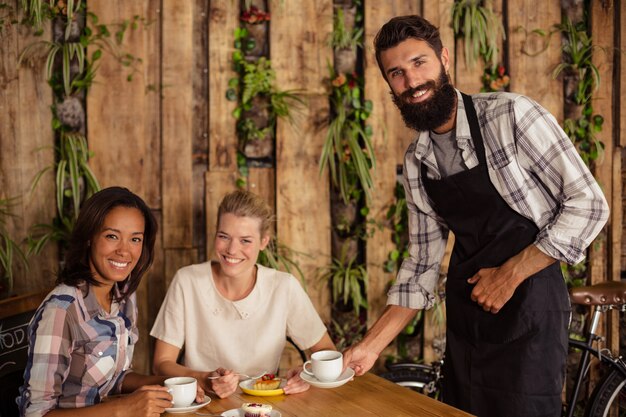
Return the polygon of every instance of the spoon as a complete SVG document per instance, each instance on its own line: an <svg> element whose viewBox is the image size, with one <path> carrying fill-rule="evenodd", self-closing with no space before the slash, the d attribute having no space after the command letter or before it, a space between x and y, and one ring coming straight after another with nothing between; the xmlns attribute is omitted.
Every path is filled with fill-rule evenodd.
<svg viewBox="0 0 626 417"><path fill-rule="evenodd" d="M264 375L268 373L264 371L264 372L256 376L252 376L242 373L234 373L237 375L250 379L256 379L260 378ZM224 375L219 375L217 376L208 376L207 379L212 380L217 379L223 376Z"/></svg>

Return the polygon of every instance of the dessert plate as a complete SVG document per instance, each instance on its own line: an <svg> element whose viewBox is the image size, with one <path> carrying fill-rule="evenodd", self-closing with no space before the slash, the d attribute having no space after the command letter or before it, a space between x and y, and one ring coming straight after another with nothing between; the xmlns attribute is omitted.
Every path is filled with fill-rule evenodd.
<svg viewBox="0 0 626 417"><path fill-rule="evenodd" d="M222 416L227 417L244 417L245 412L241 409L239 408L237 409L233 409L225 411L221 414ZM280 412L276 410L272 410L270 414L270 417L281 417L281 413Z"/></svg>
<svg viewBox="0 0 626 417"><path fill-rule="evenodd" d="M190 406L184 407L178 407L166 408L165 411L172 414L179 414L192 412L197 410L205 406L211 402L211 398L209 396L205 396L203 402L198 404L195 400Z"/></svg>
<svg viewBox="0 0 626 417"><path fill-rule="evenodd" d="M345 384L353 378L355 374L354 370L351 368L347 368L335 381L325 382L320 381L316 378L303 372L300 373L300 378L314 387L323 388L335 388Z"/></svg>
<svg viewBox="0 0 626 417"><path fill-rule="evenodd" d="M285 394L282 388L286 383L286 379L282 378L280 383L279 388L271 390L258 390L253 388L255 380L253 379L244 380L239 383L239 386L243 392L250 395L259 396L273 396Z"/></svg>

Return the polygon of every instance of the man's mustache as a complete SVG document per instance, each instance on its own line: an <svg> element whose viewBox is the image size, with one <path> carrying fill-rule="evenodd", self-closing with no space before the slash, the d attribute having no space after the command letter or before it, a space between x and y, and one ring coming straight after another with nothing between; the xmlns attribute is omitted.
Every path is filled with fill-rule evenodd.
<svg viewBox="0 0 626 417"><path fill-rule="evenodd" d="M409 89L400 94L400 97L404 99L405 100L410 100L414 94L418 91L426 89L435 89L436 85L435 81L431 80L423 84Z"/></svg>

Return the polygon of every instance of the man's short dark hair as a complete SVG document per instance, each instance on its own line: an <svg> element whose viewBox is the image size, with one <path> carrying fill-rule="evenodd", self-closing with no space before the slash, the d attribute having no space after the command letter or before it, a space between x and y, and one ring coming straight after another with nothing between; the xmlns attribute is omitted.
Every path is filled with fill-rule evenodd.
<svg viewBox="0 0 626 417"><path fill-rule="evenodd" d="M381 72L386 80L386 75L382 65L380 56L382 52L395 46L409 38L426 41L440 59L443 47L438 28L422 17L417 15L395 16L381 28L374 39L374 44L376 59Z"/></svg>

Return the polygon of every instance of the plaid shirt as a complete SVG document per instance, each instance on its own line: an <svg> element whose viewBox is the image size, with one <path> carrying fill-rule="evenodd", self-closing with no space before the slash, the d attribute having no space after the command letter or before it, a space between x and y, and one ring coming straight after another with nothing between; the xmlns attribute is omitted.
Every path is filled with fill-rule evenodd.
<svg viewBox="0 0 626 417"><path fill-rule="evenodd" d="M539 232L534 243L544 253L560 261L573 264L584 259L586 248L598 234L608 219L609 209L601 189L578 154L572 143L552 115L530 98L511 93L489 93L472 96L484 142L489 174L492 184L511 208L537 225ZM387 304L416 308L431 308L434 302L435 288L439 278L440 263L444 254L449 228L434 210L421 179L420 164L426 165L429 178L441 179L434 154L429 132L421 132L405 153L403 176L409 214L409 257L403 261L394 286L389 291ZM478 165L463 101L457 90L456 139L466 166L470 169Z"/></svg>
<svg viewBox="0 0 626 417"><path fill-rule="evenodd" d="M28 360L24 375L25 382L17 399L21 416L42 416L54 408L78 408L96 404L109 393L120 393L123 378L131 363L134 346L138 338L136 323L137 312L135 294L120 303L113 301L110 314L101 309L92 290L85 296L85 287L58 285L48 296L35 313L28 328L29 344Z"/></svg>

